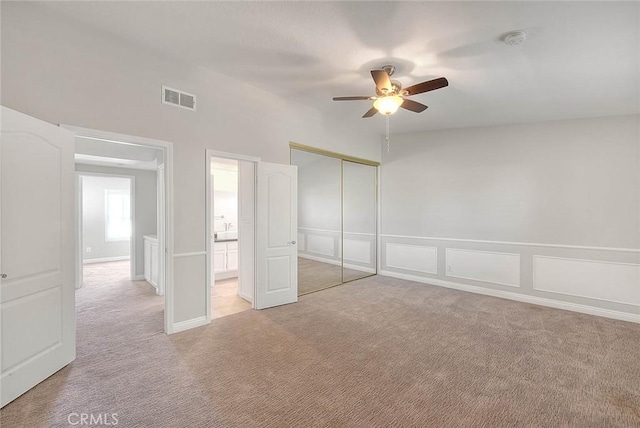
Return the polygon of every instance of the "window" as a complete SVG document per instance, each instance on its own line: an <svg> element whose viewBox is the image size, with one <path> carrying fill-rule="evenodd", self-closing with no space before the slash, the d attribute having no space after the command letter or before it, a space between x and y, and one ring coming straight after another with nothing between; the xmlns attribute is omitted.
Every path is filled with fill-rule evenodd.
<svg viewBox="0 0 640 428"><path fill-rule="evenodd" d="M105 233L106 241L125 241L130 239L131 235L130 200L129 190L105 189Z"/></svg>

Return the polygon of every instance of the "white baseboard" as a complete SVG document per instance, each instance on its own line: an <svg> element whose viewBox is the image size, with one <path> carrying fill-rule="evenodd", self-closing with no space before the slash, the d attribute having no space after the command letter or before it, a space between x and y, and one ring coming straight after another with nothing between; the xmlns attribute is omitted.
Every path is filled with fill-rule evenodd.
<svg viewBox="0 0 640 428"><path fill-rule="evenodd" d="M251 296L245 294L238 291L237 295L248 302L249 303L253 303L252 300Z"/></svg>
<svg viewBox="0 0 640 428"><path fill-rule="evenodd" d="M137 275L131 280L137 281L141 280L145 280L145 279L144 275Z"/></svg>
<svg viewBox="0 0 640 428"><path fill-rule="evenodd" d="M196 318L189 320L183 321L175 323L173 325L172 333L176 333L190 329L206 325L210 323L207 319L205 315L201 317Z"/></svg>
<svg viewBox="0 0 640 428"><path fill-rule="evenodd" d="M636 323L640 323L640 314L634 314L600 308L579 304L555 300L534 296L511 292L486 288L437 279L429 278L413 275L381 270L378 275L385 276L417 282L479 294L485 295L549 307L598 316Z"/></svg>
<svg viewBox="0 0 640 428"><path fill-rule="evenodd" d="M232 271L218 272L214 274L214 282L220 280L234 278L238 277L238 270L234 270Z"/></svg>
<svg viewBox="0 0 640 428"><path fill-rule="evenodd" d="M338 266L342 266L342 263L338 260L328 259L320 257L315 256L311 256L307 254L298 254L299 257L311 260L329 264ZM343 265L345 269L346 268L365 272L375 274L376 270L373 268L360 266L360 265L346 263Z"/></svg>
<svg viewBox="0 0 640 428"><path fill-rule="evenodd" d="M376 270L373 268L360 266L360 265L346 263L342 266L345 268L355 270L372 274L376 274Z"/></svg>
<svg viewBox="0 0 640 428"><path fill-rule="evenodd" d="M89 259L85 259L83 260L83 264L89 264L98 263L109 262L126 260L130 260L130 256L118 256L114 257L99 258Z"/></svg>
<svg viewBox="0 0 640 428"><path fill-rule="evenodd" d="M299 252L298 257L307 259L324 263L341 266L341 262L338 260L330 259L322 257L310 255L308 254L300 253Z"/></svg>

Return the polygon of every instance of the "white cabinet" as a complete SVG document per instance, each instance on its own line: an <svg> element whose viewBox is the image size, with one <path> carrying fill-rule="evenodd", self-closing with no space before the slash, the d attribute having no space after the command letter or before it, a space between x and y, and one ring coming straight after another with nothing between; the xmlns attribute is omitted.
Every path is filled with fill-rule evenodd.
<svg viewBox="0 0 640 428"><path fill-rule="evenodd" d="M144 235L144 274L145 280L155 288L158 293L159 258L158 249L158 241L156 235Z"/></svg>
<svg viewBox="0 0 640 428"><path fill-rule="evenodd" d="M213 268L215 273L225 272L227 269L227 254L226 256L227 248L226 243L214 243L213 262Z"/></svg>
<svg viewBox="0 0 640 428"><path fill-rule="evenodd" d="M214 245L212 259L213 257L213 269L216 280L225 279L235 277L237 277L238 261L238 245L237 241L230 241L228 242L215 242Z"/></svg>
<svg viewBox="0 0 640 428"><path fill-rule="evenodd" d="M227 257L226 255L227 263L227 271L237 271L238 267L238 241L231 241L226 243L227 245Z"/></svg>
<svg viewBox="0 0 640 428"><path fill-rule="evenodd" d="M238 249L232 250L229 249L227 253L227 269L230 270L237 270L238 268Z"/></svg>

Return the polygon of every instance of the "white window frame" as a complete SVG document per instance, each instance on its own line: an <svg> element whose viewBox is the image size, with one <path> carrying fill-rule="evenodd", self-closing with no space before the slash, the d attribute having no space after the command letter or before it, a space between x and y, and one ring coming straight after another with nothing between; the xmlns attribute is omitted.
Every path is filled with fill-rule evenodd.
<svg viewBox="0 0 640 428"><path fill-rule="evenodd" d="M131 198L131 194L129 189L105 189L105 242L128 242L132 239L133 227L132 211L131 209L132 203ZM121 195L128 196L129 204L129 236L125 238L123 237L110 237L110 229L109 231L110 220L109 222L110 216L109 210L110 204L110 195Z"/></svg>

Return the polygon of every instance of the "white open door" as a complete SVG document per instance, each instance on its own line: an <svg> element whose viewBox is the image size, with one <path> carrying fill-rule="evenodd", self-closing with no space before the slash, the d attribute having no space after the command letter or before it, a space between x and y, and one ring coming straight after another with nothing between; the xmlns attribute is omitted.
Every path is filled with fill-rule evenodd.
<svg viewBox="0 0 640 428"><path fill-rule="evenodd" d="M5 405L75 359L75 273L74 250L74 158L75 136L69 131L6 108L2 106L0 153L0 187L1 191L0 222L0 268L2 276L0 284L1 338L2 353L1 372L1 406Z"/></svg>
<svg viewBox="0 0 640 428"><path fill-rule="evenodd" d="M297 236L297 166L260 162L256 165L258 169L257 180L257 196L256 253L257 257L256 276L256 289L254 303L256 310L296 302L298 295L297 272L297 248L295 240Z"/></svg>
<svg viewBox="0 0 640 428"><path fill-rule="evenodd" d="M255 166L255 162L239 160L238 163L238 176L239 202L238 206L239 216L238 241L239 255L238 295L248 301L253 303L254 299L255 283L255 202Z"/></svg>

